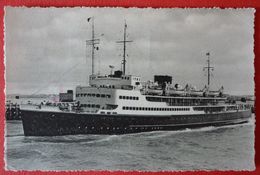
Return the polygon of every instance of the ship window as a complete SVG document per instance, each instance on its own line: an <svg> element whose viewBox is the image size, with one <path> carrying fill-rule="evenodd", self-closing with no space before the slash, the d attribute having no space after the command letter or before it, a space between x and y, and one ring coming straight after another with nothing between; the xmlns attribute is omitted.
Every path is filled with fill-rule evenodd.
<svg viewBox="0 0 260 175"><path fill-rule="evenodd" d="M101 114L105 114L105 112L103 111L101 111Z"/></svg>
<svg viewBox="0 0 260 175"><path fill-rule="evenodd" d="M149 108L145 108L146 112L148 109Z"/></svg>
<svg viewBox="0 0 260 175"><path fill-rule="evenodd" d="M119 96L119 99L122 99L122 96Z"/></svg>
<svg viewBox="0 0 260 175"><path fill-rule="evenodd" d="M92 94L92 97L95 97L95 94Z"/></svg>
<svg viewBox="0 0 260 175"><path fill-rule="evenodd" d="M105 96L105 94L101 94L101 97L104 98Z"/></svg>
<svg viewBox="0 0 260 175"><path fill-rule="evenodd" d="M126 109L124 105L122 109L125 110Z"/></svg>
<svg viewBox="0 0 260 175"><path fill-rule="evenodd" d="M140 85L140 82L136 82L135 85Z"/></svg>
<svg viewBox="0 0 260 175"><path fill-rule="evenodd" d="M100 94L96 94L96 97L100 97Z"/></svg>
<svg viewBox="0 0 260 175"><path fill-rule="evenodd" d="M112 84L112 88L115 88L114 84L113 86Z"/></svg>
<svg viewBox="0 0 260 175"><path fill-rule="evenodd" d="M127 101L129 98L129 96L126 96Z"/></svg>
<svg viewBox="0 0 260 175"><path fill-rule="evenodd" d="M108 98L110 98L112 96L108 94L107 97Z"/></svg>
<svg viewBox="0 0 260 175"><path fill-rule="evenodd" d="M151 109L152 108L148 108L149 112Z"/></svg>
<svg viewBox="0 0 260 175"><path fill-rule="evenodd" d="M100 105L96 105L96 108L100 108Z"/></svg>
<svg viewBox="0 0 260 175"><path fill-rule="evenodd" d="M129 80L129 77L127 77L127 80Z"/></svg>
<svg viewBox="0 0 260 175"><path fill-rule="evenodd" d="M145 110L144 106L143 108L142 106L142 110Z"/></svg>
<svg viewBox="0 0 260 175"><path fill-rule="evenodd" d="M93 104L90 106L93 108L96 106Z"/></svg>
<svg viewBox="0 0 260 175"><path fill-rule="evenodd" d="M131 100L134 98L131 96L128 98Z"/></svg>
<svg viewBox="0 0 260 175"><path fill-rule="evenodd" d="M88 94L84 94L84 97L88 96L86 95Z"/></svg>
<svg viewBox="0 0 260 175"><path fill-rule="evenodd" d="M136 97L136 100L139 100L139 97Z"/></svg>
<svg viewBox="0 0 260 175"><path fill-rule="evenodd" d="M126 110L129 110L129 107L126 107Z"/></svg>

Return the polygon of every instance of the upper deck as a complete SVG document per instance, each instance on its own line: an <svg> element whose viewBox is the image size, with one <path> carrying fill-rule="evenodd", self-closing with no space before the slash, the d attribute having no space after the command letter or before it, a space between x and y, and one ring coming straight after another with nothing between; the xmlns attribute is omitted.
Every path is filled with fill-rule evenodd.
<svg viewBox="0 0 260 175"><path fill-rule="evenodd" d="M123 89L134 89L138 88L138 89L142 88L141 82L141 78L139 76L129 75L121 75L115 74L113 75L90 75L89 78L89 85L92 87L102 87L106 88Z"/></svg>

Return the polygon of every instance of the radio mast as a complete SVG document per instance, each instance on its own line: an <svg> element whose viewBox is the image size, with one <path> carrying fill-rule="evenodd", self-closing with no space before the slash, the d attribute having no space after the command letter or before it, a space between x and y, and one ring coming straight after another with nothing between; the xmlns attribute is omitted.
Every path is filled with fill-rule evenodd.
<svg viewBox="0 0 260 175"><path fill-rule="evenodd" d="M203 68L204 72L206 69L207 73L207 77L208 81L207 80L208 87L209 89L210 85L210 78L211 74L210 76L211 71L215 70L214 69L214 67L211 67L210 64L210 53L208 53L210 52L206 53L207 58L208 56L207 62L207 66Z"/></svg>
<svg viewBox="0 0 260 175"><path fill-rule="evenodd" d="M125 75L126 71L126 43L130 42L134 42L133 41L127 40L126 32L127 26L126 22L125 21L124 28L124 33L123 40L121 41L117 41L117 43L122 43L123 45L123 58L122 62L123 66L123 75Z"/></svg>
<svg viewBox="0 0 260 175"><path fill-rule="evenodd" d="M100 39L95 38L95 34L94 21L94 17L89 17L87 20L87 22L90 22L91 19L92 25L92 38L90 40L86 40L86 46L90 45L92 49L91 48L92 68L92 75L96 74L95 73L95 50L99 50L99 47L95 45L98 45L100 43Z"/></svg>

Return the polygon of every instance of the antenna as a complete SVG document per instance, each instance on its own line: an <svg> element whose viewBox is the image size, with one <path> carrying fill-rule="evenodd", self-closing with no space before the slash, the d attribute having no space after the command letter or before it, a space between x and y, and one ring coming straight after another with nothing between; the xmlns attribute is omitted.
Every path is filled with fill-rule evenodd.
<svg viewBox="0 0 260 175"><path fill-rule="evenodd" d="M99 50L99 47L95 46L100 43L100 39L96 39L95 37L95 33L94 28L95 30L94 25L94 17L90 17L87 19L88 23L91 19L92 23L92 39L90 40L86 40L86 44L88 47L88 45L92 46L92 51L91 49L92 57L92 75L94 75L95 71L94 60L95 50Z"/></svg>
<svg viewBox="0 0 260 175"><path fill-rule="evenodd" d="M211 74L210 76L211 71L215 70L214 69L214 67L211 67L210 64L210 52L209 52L207 53L206 54L207 58L208 56L207 62L207 66L203 68L204 71L207 70L208 83L207 81L208 84L208 87L210 87L210 78Z"/></svg>
<svg viewBox="0 0 260 175"><path fill-rule="evenodd" d="M126 43L131 42L132 42L134 41L126 40L127 35L126 37L126 33L127 25L125 21L124 28L124 37L122 41L117 41L117 43L122 43L123 45L123 58L122 62L123 68L123 75L125 75L126 69Z"/></svg>

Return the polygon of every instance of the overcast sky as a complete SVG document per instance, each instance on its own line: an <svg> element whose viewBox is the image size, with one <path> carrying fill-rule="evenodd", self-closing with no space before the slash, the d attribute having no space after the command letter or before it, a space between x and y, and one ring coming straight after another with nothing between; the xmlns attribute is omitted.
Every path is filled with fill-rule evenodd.
<svg viewBox="0 0 260 175"><path fill-rule="evenodd" d="M6 7L5 12L5 52L6 74L6 88L7 94L16 93L28 94L39 93L55 93L64 92L68 89L74 89L76 85L86 85L91 71L91 59L90 48L86 49L85 40L91 38L91 23L86 22L88 17L95 16L96 37L100 38L100 48L96 53L96 70L106 74L110 72L108 65L114 65L116 70L121 68L122 52L122 46L115 41L123 39L123 27L125 19L127 23L128 39L134 41L127 45L127 73L141 76L143 81L152 80L154 75L172 75L174 84L178 83L182 85L189 83L200 89L207 83L207 77L203 69L206 64L206 53L210 51L212 64L214 68L212 79L212 89L218 90L223 84L226 93L237 94L254 94L254 55L253 51L254 9L131 9L115 8L20 8Z"/></svg>

